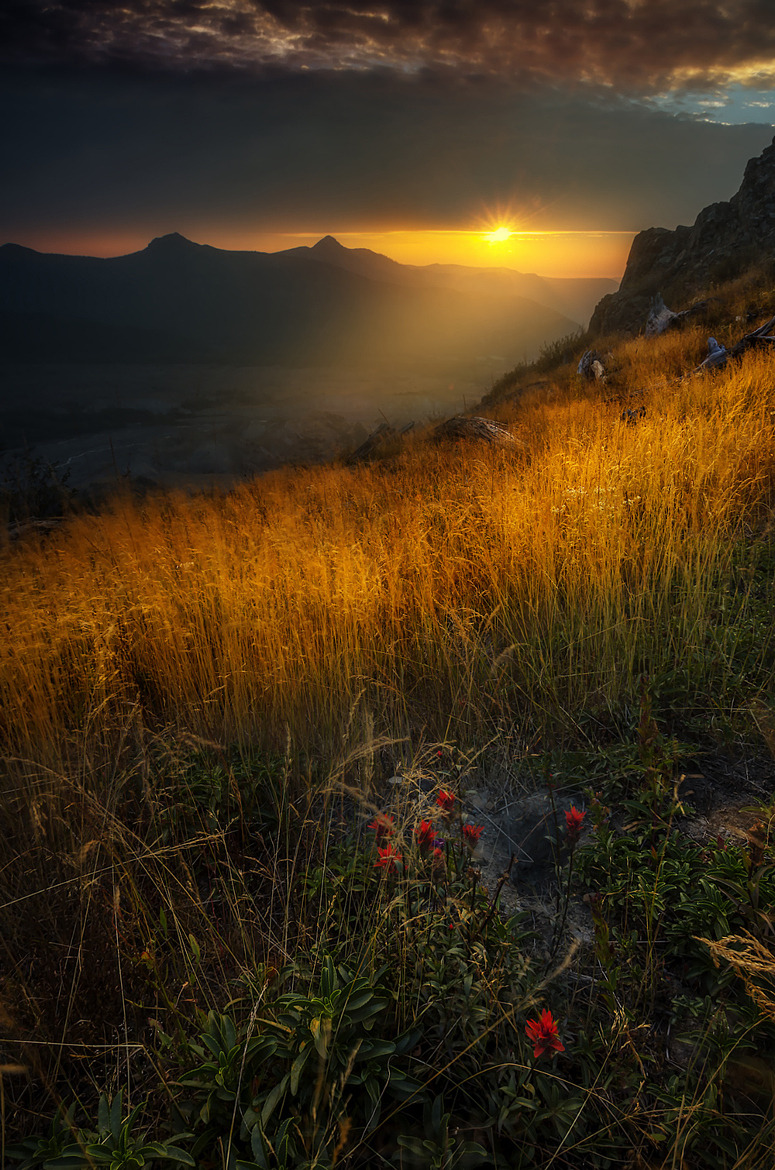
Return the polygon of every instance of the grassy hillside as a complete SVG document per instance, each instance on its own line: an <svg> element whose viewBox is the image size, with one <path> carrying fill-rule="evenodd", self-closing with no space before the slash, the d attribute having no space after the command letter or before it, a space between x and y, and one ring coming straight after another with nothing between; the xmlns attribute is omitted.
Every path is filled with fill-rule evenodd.
<svg viewBox="0 0 775 1170"><path fill-rule="evenodd" d="M3 554L0 735L5 746L2 816L2 1143L23 1166L92 1164L139 1166L163 1159L206 1167L357 1166L770 1167L773 1135L773 807L752 811L748 836L686 834L692 801L683 777L742 758L766 780L775 733L773 610L775 555L775 366L769 353L752 353L720 373L686 376L703 357L709 329L723 342L765 318L774 293L754 277L718 290L705 323L655 339L595 342L609 357L607 383L583 383L574 372L584 339L501 381L488 405L525 445L515 453L418 437L369 466L287 469L222 496L118 498L99 515L73 514L57 531L7 544ZM552 807L548 930L515 861L503 880L484 886L474 793L486 789L516 801L535 791ZM645 407L634 426L621 413Z"/></svg>

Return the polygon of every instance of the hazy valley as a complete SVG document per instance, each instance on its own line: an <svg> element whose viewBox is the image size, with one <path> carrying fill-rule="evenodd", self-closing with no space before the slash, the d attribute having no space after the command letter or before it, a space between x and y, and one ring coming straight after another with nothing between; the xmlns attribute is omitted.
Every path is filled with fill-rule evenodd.
<svg viewBox="0 0 775 1170"><path fill-rule="evenodd" d="M276 254L222 252L173 235L154 240L143 252L111 260L44 255L9 244L0 249L0 331L5 359L0 396L0 455L6 466L29 450L66 470L72 487L111 482L128 475L140 483L203 486L295 461L314 462L350 451L382 420L399 427L461 411L481 397L500 374L538 353L542 345L579 329L613 281L544 279L507 269L478 269L455 265L408 266L364 249L345 249L329 236L314 246Z"/></svg>
<svg viewBox="0 0 775 1170"><path fill-rule="evenodd" d="M283 367L195 365L15 365L3 370L11 392L0 408L4 449L0 454L0 466L17 462L27 449L68 475L68 485L77 488L131 478L136 485L208 487L291 462L317 462L353 451L380 422L386 419L396 428L457 413L477 402L499 369L493 362L484 361L446 370L389 368Z"/></svg>

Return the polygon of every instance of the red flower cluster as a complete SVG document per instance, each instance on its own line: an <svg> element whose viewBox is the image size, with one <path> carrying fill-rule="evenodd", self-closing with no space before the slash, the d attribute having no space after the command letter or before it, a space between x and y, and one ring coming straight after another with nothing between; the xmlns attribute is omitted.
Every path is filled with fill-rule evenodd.
<svg viewBox="0 0 775 1170"><path fill-rule="evenodd" d="M416 835L420 848L424 852L428 852L434 848L436 841L436 835L431 822L423 819L416 831Z"/></svg>
<svg viewBox="0 0 775 1170"><path fill-rule="evenodd" d="M380 813L368 827L374 831L375 835L375 840L378 845L393 834L395 826L394 817Z"/></svg>
<svg viewBox="0 0 775 1170"><path fill-rule="evenodd" d="M436 803L442 812L448 813L452 811L455 803L455 797L453 793L446 790L441 790L437 796Z"/></svg>
<svg viewBox="0 0 775 1170"><path fill-rule="evenodd" d="M529 1039L534 1046L534 1056L537 1058L543 1055L564 1051L564 1047L559 1038L557 1024L549 1010L545 1009L538 1019L528 1020L526 1026L526 1033Z"/></svg>
<svg viewBox="0 0 775 1170"><path fill-rule="evenodd" d="M476 846L483 831L483 826L477 826L466 824L462 829L464 841L467 846L473 850Z"/></svg>
<svg viewBox="0 0 775 1170"><path fill-rule="evenodd" d="M578 841L582 828L583 821L586 815L586 811L581 811L572 806L565 814L568 844L573 845Z"/></svg>
<svg viewBox="0 0 775 1170"><path fill-rule="evenodd" d="M378 859L374 863L376 868L384 868L387 873L391 874L397 872L397 862L402 861L402 856L391 843L386 846L378 848Z"/></svg>

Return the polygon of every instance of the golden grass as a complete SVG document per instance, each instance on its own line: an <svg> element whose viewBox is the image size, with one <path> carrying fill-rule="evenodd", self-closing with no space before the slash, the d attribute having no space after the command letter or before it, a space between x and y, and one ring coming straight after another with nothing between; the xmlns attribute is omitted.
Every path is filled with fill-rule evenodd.
<svg viewBox="0 0 775 1170"><path fill-rule="evenodd" d="M771 947L766 946L759 939L747 932L740 935L730 935L717 940L703 938L697 939L707 946L717 968L722 962L728 964L739 978L743 981L747 992L764 1016L775 1021L775 995L773 991L773 980L775 976L775 956Z"/></svg>
<svg viewBox="0 0 775 1170"><path fill-rule="evenodd" d="M765 353L714 376L676 379L702 357L703 336L694 331L616 347L616 378L648 411L635 427L624 424L610 387L580 386L571 366L557 371L510 408L498 408L527 447L516 456L474 444L435 446L419 435L392 461L354 469L336 466L277 472L219 497L117 498L100 516L74 515L54 534L3 548L0 610L7 634L0 645L0 730L6 771L0 796L5 960L0 1026L13 1033L12 1047L51 1094L43 1107L31 1092L29 1126L55 1104L61 1060L74 1096L94 1085L154 1081L135 1067L146 1021L183 1035L196 1011L229 1001L239 977L283 964L332 930L325 912L310 927L297 888L309 838L326 836L335 780L357 806L369 796L352 786L383 737L411 739L410 763L422 758L423 740L478 752L494 737L522 752L582 736L581 712L602 720L621 701L636 704L643 672L658 680L679 670L707 715L739 701L739 590L725 610L719 601L741 538L771 530L775 496L775 368ZM278 749L287 760L277 788L280 829L263 841L219 743ZM191 754L199 746L224 763L221 781L233 797L227 829L207 822L207 801L186 800ZM750 637L746 677L772 681L772 629L770 621ZM109 1027L122 1027L127 1047L105 1045ZM320 787L298 782L320 765Z"/></svg>
<svg viewBox="0 0 775 1170"><path fill-rule="evenodd" d="M0 732L10 754L59 768L88 742L107 742L139 703L145 720L213 738L283 747L288 736L323 754L338 750L352 714L384 733L475 741L509 721L528 737L566 720L597 697L632 692L642 671L656 673L679 660L702 665L704 686L723 684L723 655L709 668L708 629L717 628L709 582L726 565L732 537L771 514L775 479L775 392L769 355L753 355L724 374L667 381L697 340L692 333L624 344L617 357L630 385L643 393L648 415L633 427L595 389L585 397L558 384L514 411L511 420L529 454L517 457L477 445L435 446L418 438L388 465L287 470L241 486L225 498L165 496L140 502L121 497L102 516L74 516L55 536L4 550L1 616L9 634L0 651Z"/></svg>

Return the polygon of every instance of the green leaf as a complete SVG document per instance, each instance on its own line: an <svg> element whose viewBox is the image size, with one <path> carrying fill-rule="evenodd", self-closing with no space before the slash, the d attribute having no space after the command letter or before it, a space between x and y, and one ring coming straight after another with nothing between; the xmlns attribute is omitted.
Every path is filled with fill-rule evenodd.
<svg viewBox="0 0 775 1170"><path fill-rule="evenodd" d="M164 1152L157 1155L160 1158L172 1160L176 1160L184 1165L193 1167L197 1165L194 1159L188 1152L177 1146L171 1144L163 1143Z"/></svg>
<svg viewBox="0 0 775 1170"><path fill-rule="evenodd" d="M407 1150L416 1157L422 1157L426 1151L424 1142L419 1139L410 1136L402 1135L398 1135L396 1139L398 1146Z"/></svg>
<svg viewBox="0 0 775 1170"><path fill-rule="evenodd" d="M325 998L330 998L336 987L336 974L333 961L330 955L326 957L321 977L320 985L321 995Z"/></svg>
<svg viewBox="0 0 775 1170"><path fill-rule="evenodd" d="M102 1094L98 1106L98 1127L101 1136L110 1136L116 1144L120 1141L122 1130L121 1122L123 1094L120 1090L109 1104L106 1094ZM131 1124L131 1117L128 1123Z"/></svg>
<svg viewBox="0 0 775 1170"><path fill-rule="evenodd" d="M479 1158L488 1158L488 1151L478 1142L470 1140L466 1140L458 1147L457 1152L460 1157L476 1156Z"/></svg>
<svg viewBox="0 0 775 1170"><path fill-rule="evenodd" d="M385 999L377 999L370 995L369 1002L358 1008L347 1007L346 1014L349 1020L354 1023L361 1022L381 1012L387 1005L388 1001Z"/></svg>
<svg viewBox="0 0 775 1170"><path fill-rule="evenodd" d="M288 1073L283 1077L282 1081L271 1090L263 1106L261 1116L261 1127L265 1128L270 1117L286 1090L290 1077Z"/></svg>
<svg viewBox="0 0 775 1170"><path fill-rule="evenodd" d="M395 1042L395 1049L398 1054L403 1054L415 1048L422 1038L422 1029L416 1028L407 1031L397 1038Z"/></svg>
<svg viewBox="0 0 775 1170"><path fill-rule="evenodd" d="M256 1125L251 1132L251 1151L254 1157L256 1165L260 1167L260 1170L269 1170L265 1141L261 1132L260 1126Z"/></svg>
<svg viewBox="0 0 775 1170"><path fill-rule="evenodd" d="M237 1041L237 1035L235 1025L229 1016L221 1016L221 1026L224 1039L224 1047L226 1051L231 1051L236 1047Z"/></svg>
<svg viewBox="0 0 775 1170"><path fill-rule="evenodd" d="M317 1017L310 1022L310 1031L312 1035L315 1046L321 1058L325 1060L327 1056L328 1043L331 1032L331 1023L330 1019Z"/></svg>
<svg viewBox="0 0 775 1170"><path fill-rule="evenodd" d="M91 1144L86 1146L85 1153L87 1157L83 1165L90 1165L93 1163L104 1164L108 1164L112 1162L114 1155L114 1151L108 1148L103 1144Z"/></svg>
<svg viewBox="0 0 775 1170"><path fill-rule="evenodd" d="M295 1097L297 1094L300 1075L312 1049L311 1045L307 1045L298 1056L293 1063L290 1073L290 1087L291 1095Z"/></svg>
<svg viewBox="0 0 775 1170"><path fill-rule="evenodd" d="M367 1059L375 1059L395 1053L396 1047L393 1042L384 1040L365 1040L360 1047L355 1058L356 1061Z"/></svg>
<svg viewBox="0 0 775 1170"><path fill-rule="evenodd" d="M370 989L366 989L350 996L347 1000L346 1006L349 1015L361 1008L370 1002L374 996L374 992Z"/></svg>
<svg viewBox="0 0 775 1170"><path fill-rule="evenodd" d="M431 1111L431 1126L434 1131L438 1132L442 1125L442 1121L444 1116L443 1111L443 1099L442 1095L437 1095L434 1100Z"/></svg>
<svg viewBox="0 0 775 1170"><path fill-rule="evenodd" d="M380 1119L382 1107L382 1094L380 1085L376 1077L370 1076L363 1082L370 1100L372 1106L372 1110L368 1120L367 1130L370 1131L376 1127Z"/></svg>
<svg viewBox="0 0 775 1170"><path fill-rule="evenodd" d="M106 1094L101 1094L98 1105L98 1129L100 1133L108 1133L110 1130L110 1106Z"/></svg>
<svg viewBox="0 0 775 1170"><path fill-rule="evenodd" d="M47 1159L44 1163L44 1170L80 1170L80 1168L88 1168L91 1164L84 1151L77 1147L70 1147L65 1150L57 1157L51 1159Z"/></svg>

